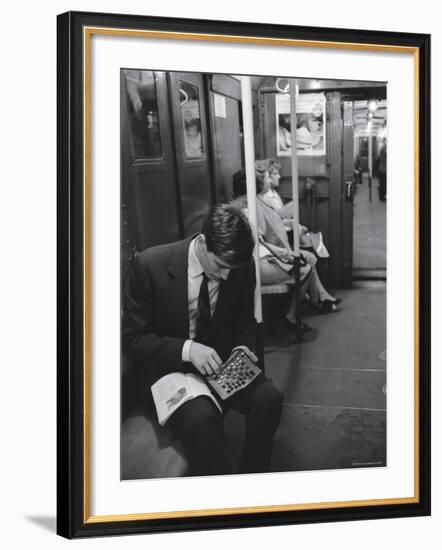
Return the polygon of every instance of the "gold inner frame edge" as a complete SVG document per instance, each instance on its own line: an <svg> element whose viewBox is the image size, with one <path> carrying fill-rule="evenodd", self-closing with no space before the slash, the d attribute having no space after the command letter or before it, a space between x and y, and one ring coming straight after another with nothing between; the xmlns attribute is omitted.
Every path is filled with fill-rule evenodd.
<svg viewBox="0 0 442 550"><path fill-rule="evenodd" d="M410 504L419 502L419 353L420 346L419 335L419 160L419 76L420 72L419 57L419 48L415 47L344 42L316 41L262 37L249 37L229 35L126 29L84 26L83 31L83 81L84 105L83 120L84 124L83 143L83 196L84 230L83 234L84 266L83 280L84 288L84 332L84 363L83 367L84 387L83 419L84 423L83 438L84 445L83 514L84 523L90 524L95 523L160 519L203 517L235 514L349 508L361 506L372 506L402 504ZM413 497L279 505L260 506L162 512L92 516L90 511L90 307L90 136L90 39L93 34L119 36L185 40L191 40L299 47L328 48L378 52L403 53L412 53L414 62L414 247L414 440L414 493Z"/></svg>

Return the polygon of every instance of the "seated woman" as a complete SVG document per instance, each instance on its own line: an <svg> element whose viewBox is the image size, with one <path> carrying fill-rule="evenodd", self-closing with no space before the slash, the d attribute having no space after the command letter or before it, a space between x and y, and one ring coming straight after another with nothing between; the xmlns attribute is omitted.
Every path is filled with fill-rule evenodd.
<svg viewBox="0 0 442 550"><path fill-rule="evenodd" d="M280 172L281 164L270 158L269 158L259 162L266 166L270 179L270 189L262 197L265 202L275 210L277 211L282 219L288 221L293 215L293 201L284 204L280 196L278 191L280 183L279 182L281 177ZM307 231L306 227L300 225L300 229Z"/></svg>
<svg viewBox="0 0 442 550"><path fill-rule="evenodd" d="M287 230L292 229L293 205L293 201L284 204L278 192L280 176L280 172L281 164L270 158L263 161L267 167L271 181L269 191L263 195L263 201L278 212ZM325 258L329 257L328 252L322 240L322 235L319 240L318 236L310 233L307 227L299 224L300 245L308 263L310 263L312 252L306 249L314 250L313 256L319 256Z"/></svg>
<svg viewBox="0 0 442 550"><path fill-rule="evenodd" d="M270 179L270 189L261 197L265 202L280 214L281 218L287 218L291 217L293 209L291 200L290 203L291 208L288 207L284 208L284 204L279 194L278 190L280 183L280 171L281 165L277 162L270 158L259 162L265 163Z"/></svg>
<svg viewBox="0 0 442 550"><path fill-rule="evenodd" d="M270 188L270 179L266 161L256 161L255 166L257 198L257 211L258 231L260 240L259 247L261 283L267 285L284 283L293 284L294 280L292 272L294 259L294 254L288 241L286 230L278 213L265 202L263 198ZM302 255L306 265L301 266L301 299L307 295L311 302L319 312L324 313L335 311L341 300L332 296L323 286L316 270L316 256L310 253L306 255L303 251ZM233 189L235 198L235 203L238 207L247 208L245 173L241 171L234 174ZM295 297L293 297L289 311L286 317L290 324L295 324ZM305 326L304 331L311 327Z"/></svg>

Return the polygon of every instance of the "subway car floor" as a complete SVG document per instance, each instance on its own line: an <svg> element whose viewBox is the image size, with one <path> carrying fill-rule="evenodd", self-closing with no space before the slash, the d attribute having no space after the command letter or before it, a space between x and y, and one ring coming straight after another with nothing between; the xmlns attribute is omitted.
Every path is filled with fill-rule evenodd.
<svg viewBox="0 0 442 550"><path fill-rule="evenodd" d="M354 272L358 278L385 278L386 270L386 202L380 201L378 191L378 182L377 178L372 178L372 201L369 200L369 185L368 174L364 173L362 177L362 183L358 184L354 198L354 217L353 228L354 226L353 260Z"/></svg>
<svg viewBox="0 0 442 550"><path fill-rule="evenodd" d="M344 299L340 311L327 315L317 315L306 305L304 318L314 329L304 336L303 343L294 343L293 336L286 328L278 328L275 336L266 337L265 356L266 374L284 394L284 405L280 424L275 437L271 471L298 471L341 468L377 467L386 465L386 327L385 310L386 284L382 281L358 281L352 289L338 292ZM186 465L179 451L147 417L139 414L126 419L122 427L121 479L138 479L158 477L177 477L185 474ZM232 410L226 417L226 441L233 468L239 462L244 434L244 424L240 415Z"/></svg>
<svg viewBox="0 0 442 550"><path fill-rule="evenodd" d="M356 282L353 289L338 293L344 298L341 311L326 315L318 315L307 311L304 320L314 327L301 344L292 343L292 337L287 330L278 330L278 336L267 340L265 351L266 374L284 394L284 404L280 425L275 436L272 471L292 471L373 466L384 466L386 462L386 362L385 283L381 281ZM230 441L231 453L240 448L241 432L238 428L236 438ZM239 461L239 454L234 458Z"/></svg>

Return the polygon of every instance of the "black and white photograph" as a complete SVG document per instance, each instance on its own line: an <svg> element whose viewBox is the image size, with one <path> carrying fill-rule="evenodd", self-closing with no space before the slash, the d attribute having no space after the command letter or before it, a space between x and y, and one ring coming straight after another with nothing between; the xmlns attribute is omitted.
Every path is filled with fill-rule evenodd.
<svg viewBox="0 0 442 550"><path fill-rule="evenodd" d="M388 99L386 82L186 72L158 71L145 66L120 68L120 171L121 385L120 467L122 481L147 479L387 467L387 256L386 252L387 200Z"/></svg>

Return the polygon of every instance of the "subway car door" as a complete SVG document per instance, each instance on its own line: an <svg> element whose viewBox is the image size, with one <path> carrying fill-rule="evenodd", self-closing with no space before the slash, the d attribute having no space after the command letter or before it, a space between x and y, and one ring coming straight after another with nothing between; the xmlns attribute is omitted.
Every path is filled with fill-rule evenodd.
<svg viewBox="0 0 442 550"><path fill-rule="evenodd" d="M127 262L135 251L140 251L148 247L178 240L181 236L178 196L175 175L175 157L173 151L166 73L143 70L121 69L121 76L121 201L122 261Z"/></svg>
<svg viewBox="0 0 442 550"><path fill-rule="evenodd" d="M232 186L233 174L241 169L243 164L243 148L241 132L241 83L236 79L227 75L212 75L209 90L209 102L210 124L212 131L212 154L215 177L216 197L216 202L230 202L233 197Z"/></svg>
<svg viewBox="0 0 442 550"><path fill-rule="evenodd" d="M214 198L212 183L207 126L206 99L203 75L192 73L168 73L169 78L173 123L173 132L175 143L177 174L184 237L200 231L203 221L208 213Z"/></svg>

